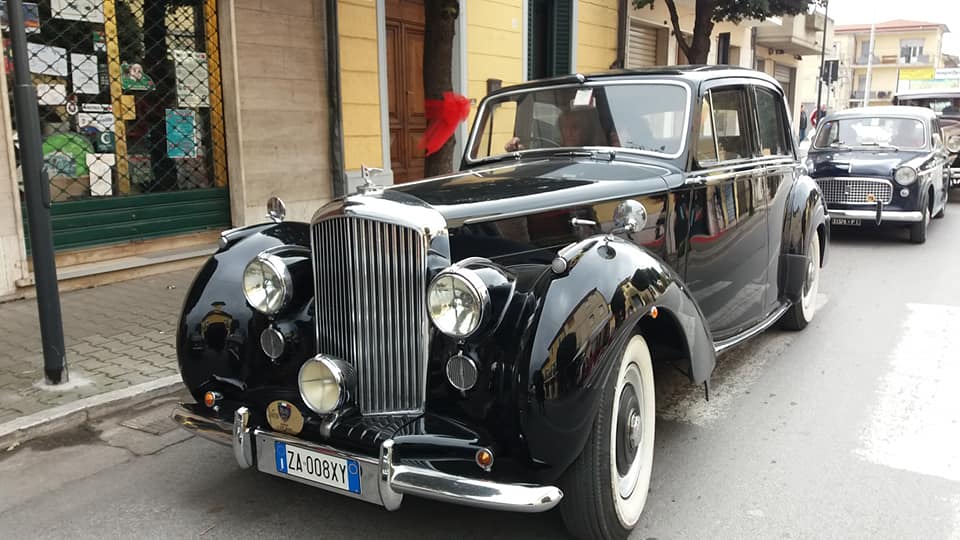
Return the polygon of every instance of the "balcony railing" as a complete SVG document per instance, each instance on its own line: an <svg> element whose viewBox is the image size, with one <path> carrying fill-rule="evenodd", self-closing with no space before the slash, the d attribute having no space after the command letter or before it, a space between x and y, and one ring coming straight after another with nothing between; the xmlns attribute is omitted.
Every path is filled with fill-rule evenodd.
<svg viewBox="0 0 960 540"><path fill-rule="evenodd" d="M872 65L932 65L932 57L926 54L909 57L900 56L895 54L891 55L872 55ZM854 62L856 66L864 66L868 65L868 61L869 55L864 54L857 57Z"/></svg>

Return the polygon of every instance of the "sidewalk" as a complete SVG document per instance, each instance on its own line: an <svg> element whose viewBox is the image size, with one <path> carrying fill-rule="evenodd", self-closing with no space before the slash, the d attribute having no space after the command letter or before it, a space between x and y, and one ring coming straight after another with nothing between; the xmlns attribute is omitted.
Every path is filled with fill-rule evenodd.
<svg viewBox="0 0 960 540"><path fill-rule="evenodd" d="M0 425L31 414L74 403L82 399L128 388L178 374L175 350L176 327L182 302L197 269L189 269L88 289L61 293L69 383L55 387L43 385L43 362L36 299L0 303Z"/></svg>

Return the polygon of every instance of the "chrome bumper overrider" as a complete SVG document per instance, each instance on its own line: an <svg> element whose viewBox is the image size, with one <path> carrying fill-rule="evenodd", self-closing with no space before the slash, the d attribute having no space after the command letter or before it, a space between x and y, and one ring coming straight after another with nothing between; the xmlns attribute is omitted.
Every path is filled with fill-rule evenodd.
<svg viewBox="0 0 960 540"><path fill-rule="evenodd" d="M389 510L399 509L404 494L439 500L452 503L489 509L522 512L543 512L551 509L559 503L563 495L559 487L500 483L457 476L427 468L393 463L394 440L387 440L381 446L379 459L342 452L336 449L286 435L249 427L249 413L244 406L237 410L233 423L207 418L180 404L171 414L171 418L182 427L202 437L224 445L232 446L236 460L243 469L256 465L258 470L383 506ZM335 457L357 461L361 469L361 486L359 494L326 487L278 472L272 447L276 440Z"/></svg>
<svg viewBox="0 0 960 540"><path fill-rule="evenodd" d="M921 211L903 211L883 210L881 215L883 222L904 222L909 223L920 222L924 219ZM835 218L856 219L868 221L874 221L878 215L876 209L866 210L829 209L830 218Z"/></svg>
<svg viewBox="0 0 960 540"><path fill-rule="evenodd" d="M955 187L960 186L960 168L950 168L950 186Z"/></svg>

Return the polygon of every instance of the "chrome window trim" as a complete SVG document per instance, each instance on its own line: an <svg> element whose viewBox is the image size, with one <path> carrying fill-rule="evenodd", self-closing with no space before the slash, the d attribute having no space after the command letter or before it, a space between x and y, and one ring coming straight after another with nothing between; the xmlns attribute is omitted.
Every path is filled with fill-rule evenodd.
<svg viewBox="0 0 960 540"><path fill-rule="evenodd" d="M478 110L464 154L464 162L471 165L484 162L488 157L476 159L471 157L471 151L474 147L478 133L478 127L483 119L489 103L503 97L521 94L528 94L536 92L579 87L598 87L636 85L657 85L676 86L682 88L685 93L685 107L683 111L684 117L681 123L683 127L678 152L670 154L651 151L609 146L575 147L560 147L553 150L559 150L567 148L582 149L591 148L612 149L619 153L642 155L673 159L681 157L687 150L687 140L690 129L692 90L688 84L675 80L663 79L653 80L612 80L588 81L582 84L574 82L550 85L541 87L512 90L506 91L484 99ZM513 155L522 156L525 152L543 149L529 149L492 155Z"/></svg>

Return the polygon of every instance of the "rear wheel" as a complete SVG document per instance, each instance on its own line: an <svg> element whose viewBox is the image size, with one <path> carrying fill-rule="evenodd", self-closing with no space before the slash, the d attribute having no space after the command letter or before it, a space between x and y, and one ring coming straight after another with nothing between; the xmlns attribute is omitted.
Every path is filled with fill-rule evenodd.
<svg viewBox="0 0 960 540"><path fill-rule="evenodd" d="M910 232L910 242L917 244L922 244L926 242L927 230L930 220L930 213L927 204L924 202L922 212L922 220L919 222L911 225L909 230Z"/></svg>
<svg viewBox="0 0 960 540"><path fill-rule="evenodd" d="M802 330L813 320L816 309L816 303L819 285L820 263L820 249L819 234L813 233L809 241L807 264L800 301L793 304L780 321L782 327L789 330Z"/></svg>
<svg viewBox="0 0 960 540"><path fill-rule="evenodd" d="M642 336L637 335L631 338L617 367L615 383L604 388L600 409L594 421L591 433L581 454L565 474L562 483L565 494L560 507L562 517L570 533L581 539L602 540L627 538L639 519L646 502L652 468L655 425L655 407L652 363L649 350Z"/></svg>

